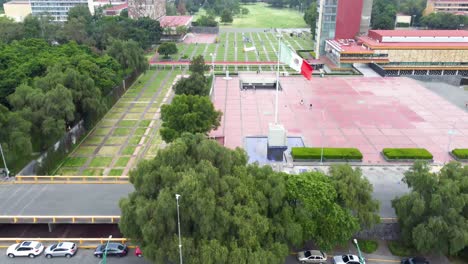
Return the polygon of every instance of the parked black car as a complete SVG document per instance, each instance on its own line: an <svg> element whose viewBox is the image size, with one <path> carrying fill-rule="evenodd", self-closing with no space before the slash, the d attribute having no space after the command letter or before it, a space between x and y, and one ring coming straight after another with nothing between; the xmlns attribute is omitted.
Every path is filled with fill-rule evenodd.
<svg viewBox="0 0 468 264"><path fill-rule="evenodd" d="M114 243L108 243L107 250L107 256L115 256L119 257L126 256L128 252L128 248L126 244ZM94 256L99 258L103 257L105 249L106 249L106 244L100 244L96 249L94 253Z"/></svg>

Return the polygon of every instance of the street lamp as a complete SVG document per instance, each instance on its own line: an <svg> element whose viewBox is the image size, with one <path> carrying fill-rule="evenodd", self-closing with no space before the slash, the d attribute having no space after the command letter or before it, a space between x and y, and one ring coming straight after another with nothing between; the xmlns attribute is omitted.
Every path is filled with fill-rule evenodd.
<svg viewBox="0 0 468 264"><path fill-rule="evenodd" d="M362 254L359 247L357 239L353 239L354 244L355 244L358 251L359 262L362 264L365 264L366 263L364 257L362 257Z"/></svg>
<svg viewBox="0 0 468 264"><path fill-rule="evenodd" d="M179 198L182 196L178 194L176 194L175 197L176 197L177 205L177 209L178 227L179 245L180 263L181 264L183 263L182 256L182 247L181 240L180 225L179 208Z"/></svg>
<svg viewBox="0 0 468 264"><path fill-rule="evenodd" d="M6 162L3 151L1 144L0 145L0 152L2 156L3 161L5 169L7 179L9 176L9 170L8 170Z"/></svg>
<svg viewBox="0 0 468 264"><path fill-rule="evenodd" d="M216 54L214 53L210 53L210 55L212 59L212 73L214 77L214 69L215 71L214 66L214 59Z"/></svg>
<svg viewBox="0 0 468 264"><path fill-rule="evenodd" d="M106 264L107 258L107 253L108 247L110 240L112 237L112 235L110 235L106 244L104 252L102 262L101 260L101 264Z"/></svg>
<svg viewBox="0 0 468 264"><path fill-rule="evenodd" d="M321 143L322 147L321 145L321 155L320 162L322 166L323 164L323 156L324 146L323 145L324 141L323 143L324 136L323 129L321 126L321 139L322 137ZM322 117L324 123L325 121L325 119L324 110L320 111L322 112Z"/></svg>

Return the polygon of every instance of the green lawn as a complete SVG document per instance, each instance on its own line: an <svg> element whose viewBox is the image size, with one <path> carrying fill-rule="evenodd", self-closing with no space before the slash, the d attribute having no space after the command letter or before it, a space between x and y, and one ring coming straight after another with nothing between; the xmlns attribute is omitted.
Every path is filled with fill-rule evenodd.
<svg viewBox="0 0 468 264"><path fill-rule="evenodd" d="M308 27L303 18L303 14L297 11L285 8L281 9L277 8L272 8L265 3L258 3L251 5L243 5L240 7L245 7L250 10L248 15L241 15L235 16L232 24L226 24L228 25L221 24L222 27L243 28L306 28Z"/></svg>

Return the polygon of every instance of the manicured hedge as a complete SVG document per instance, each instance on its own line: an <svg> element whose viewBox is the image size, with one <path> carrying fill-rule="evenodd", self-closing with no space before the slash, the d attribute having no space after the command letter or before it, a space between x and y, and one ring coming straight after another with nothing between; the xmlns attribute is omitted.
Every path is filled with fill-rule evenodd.
<svg viewBox="0 0 468 264"><path fill-rule="evenodd" d="M429 159L429 160L433 158L433 155L427 150L423 148L384 148L382 152L385 156L387 159L394 160L420 159L425 159L425 160Z"/></svg>
<svg viewBox="0 0 468 264"><path fill-rule="evenodd" d="M453 151L452 149L452 154L456 157L460 159L468 159L468 149L454 149Z"/></svg>
<svg viewBox="0 0 468 264"><path fill-rule="evenodd" d="M328 160L332 159L355 160L361 160L363 157L362 153L358 149L354 148L323 148L323 158ZM322 148L293 147L291 153L294 160L320 160L321 156Z"/></svg>

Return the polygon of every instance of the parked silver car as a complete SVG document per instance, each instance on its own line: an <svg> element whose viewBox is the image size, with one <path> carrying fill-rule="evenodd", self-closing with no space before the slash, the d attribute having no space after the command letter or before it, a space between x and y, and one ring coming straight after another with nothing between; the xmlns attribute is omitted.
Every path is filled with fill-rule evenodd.
<svg viewBox="0 0 468 264"><path fill-rule="evenodd" d="M318 250L306 250L308 251L298 252L297 258L299 262L304 263L326 263L327 261L327 256L325 253Z"/></svg>
<svg viewBox="0 0 468 264"><path fill-rule="evenodd" d="M75 243L69 242L59 242L61 243L51 245L45 249L45 255L47 258L58 257L65 257L70 258L76 254L78 248L77 247Z"/></svg>

